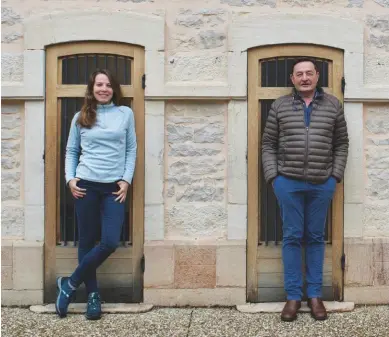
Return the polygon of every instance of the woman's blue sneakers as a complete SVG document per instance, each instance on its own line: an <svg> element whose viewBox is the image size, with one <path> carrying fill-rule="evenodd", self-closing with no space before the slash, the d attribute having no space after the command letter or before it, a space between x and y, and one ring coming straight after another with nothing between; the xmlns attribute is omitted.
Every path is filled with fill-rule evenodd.
<svg viewBox="0 0 389 337"><path fill-rule="evenodd" d="M101 300L100 296L98 292L92 292L88 295L87 310L85 316L88 320L97 320L101 318Z"/></svg>
<svg viewBox="0 0 389 337"><path fill-rule="evenodd" d="M57 280L57 288L58 292L56 301L55 305L56 311L60 318L66 317L68 309L68 307L73 298L75 294L76 288L70 284L70 278L68 277L58 277Z"/></svg>

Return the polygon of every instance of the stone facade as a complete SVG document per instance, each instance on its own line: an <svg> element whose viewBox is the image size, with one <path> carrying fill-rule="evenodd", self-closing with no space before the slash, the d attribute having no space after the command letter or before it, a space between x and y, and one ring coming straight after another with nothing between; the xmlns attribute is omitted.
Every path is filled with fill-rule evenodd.
<svg viewBox="0 0 389 337"><path fill-rule="evenodd" d="M345 300L367 303L377 303L389 298L387 242L389 235L388 209L389 197L389 85L389 3L383 0L211 0L200 3L187 0L123 0L87 1L3 0L2 5L2 203L2 274L3 304L25 304L43 301L44 171L42 162L44 127L44 46L39 41L64 42L79 39L110 39L147 46L145 59L147 78L145 112L146 116L145 241L146 272L144 276L144 300L163 305L226 305L244 303L246 299L247 178L247 48L258 46L257 41L292 43L303 36L312 36L312 40L297 41L313 43L317 37L326 45L345 49L345 69L346 77L345 112L350 128L350 158L345 179ZM95 20L83 26L83 11L92 11L98 19L111 21L117 35L92 35L99 30L88 30ZM56 24L37 34L31 20L47 13ZM133 23L159 27L152 35L143 34L143 29L123 30L124 25ZM27 253L31 255L36 272L19 267ZM339 36L329 36L320 28L330 28L335 21L340 27ZM262 23L275 26L258 37L254 26ZM365 35L355 40L354 23ZM311 34L309 24L316 24L319 18L321 25ZM131 13L143 15L132 20L125 17ZM34 280L27 286L22 279L27 276ZM342 22L353 20L353 26Z"/></svg>

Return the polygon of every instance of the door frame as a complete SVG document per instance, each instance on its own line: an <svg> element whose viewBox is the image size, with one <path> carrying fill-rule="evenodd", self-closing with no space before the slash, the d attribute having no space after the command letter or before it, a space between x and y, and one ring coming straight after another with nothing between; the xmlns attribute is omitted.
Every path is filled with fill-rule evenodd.
<svg viewBox="0 0 389 337"><path fill-rule="evenodd" d="M44 248L44 298L46 303L52 301L55 294L56 255L59 215L58 201L60 196L59 181L65 177L60 177L60 150L61 124L59 97L84 97L86 85L62 85L59 81L62 75L60 57L69 55L94 53L101 54L112 54L125 56L133 58L132 69L134 80L131 85L121 85L124 96L133 96L133 107L137 140L137 159L133 182L133 190L132 221L133 225L132 244L133 302L141 302L143 298L143 278L142 263L144 240L144 194L145 187L144 183L145 169L145 108L144 89L142 85L142 78L145 68L145 52L143 47L116 42L93 41L89 42L73 42L55 45L51 45L46 47L45 130L45 150L44 154L45 168L45 184L44 189L45 193Z"/></svg>
<svg viewBox="0 0 389 337"><path fill-rule="evenodd" d="M257 47L248 50L248 130L247 177L248 187L247 196L248 200L247 223L247 290L246 296L248 302L256 302L258 297L258 270L257 266L258 250L258 242L260 226L260 187L260 178L262 170L261 155L261 138L258 131L262 129L258 103L260 99L278 97L290 93L291 88L261 88L259 82L261 69L258 65L258 60L275 57L292 56L299 56L314 57L332 60L332 64L329 68L329 82L333 85L325 91L334 94L342 103L343 94L341 81L344 69L344 55L342 50L329 47L310 44L283 44ZM344 211L344 186L343 181L337 185L332 204L332 287L335 300L343 300L343 268L342 263L344 246L343 245Z"/></svg>

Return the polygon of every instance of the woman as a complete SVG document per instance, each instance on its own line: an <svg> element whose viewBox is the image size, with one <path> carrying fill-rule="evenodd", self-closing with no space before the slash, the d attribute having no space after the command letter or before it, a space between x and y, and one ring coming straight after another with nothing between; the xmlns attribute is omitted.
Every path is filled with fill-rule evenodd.
<svg viewBox="0 0 389 337"><path fill-rule="evenodd" d="M79 236L78 257L79 265L70 277L61 277L57 279L58 294L56 302L56 312L61 317L65 317L70 303L75 291L81 284L85 283L88 296L86 319L99 319L101 315L101 305L96 276L96 270L115 250L119 243L125 211L125 202L128 188L134 174L137 147L133 111L125 106L118 106L121 98L121 88L117 81L108 70L96 70L90 77L86 92L84 104L80 112L76 113L72 121L66 150L65 169L66 181L74 198L79 230ZM101 220L101 241L96 247L95 244L99 234L97 224Z"/></svg>

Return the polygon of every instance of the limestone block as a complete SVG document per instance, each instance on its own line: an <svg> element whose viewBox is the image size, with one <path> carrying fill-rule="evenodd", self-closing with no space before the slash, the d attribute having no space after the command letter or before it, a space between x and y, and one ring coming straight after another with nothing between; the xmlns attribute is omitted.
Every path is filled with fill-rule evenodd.
<svg viewBox="0 0 389 337"><path fill-rule="evenodd" d="M20 152L20 140L8 140L6 141L2 141L1 144L1 149L2 157L12 157L18 155Z"/></svg>
<svg viewBox="0 0 389 337"><path fill-rule="evenodd" d="M12 289L13 287L12 267L13 266L2 266L1 269L1 289Z"/></svg>
<svg viewBox="0 0 389 337"><path fill-rule="evenodd" d="M222 287L246 287L246 246L237 246L221 246L217 247L216 276L216 285Z"/></svg>
<svg viewBox="0 0 389 337"><path fill-rule="evenodd" d="M173 82L180 82L178 81L187 82L189 81L194 82L200 82L204 81L211 82L223 82L227 80L227 52L206 52L202 53L198 52L196 54L192 53L179 52L169 56L167 68L167 80Z"/></svg>
<svg viewBox="0 0 389 337"><path fill-rule="evenodd" d="M240 7L245 6L256 6L254 5L263 6L268 6L272 8L275 8L276 6L276 0L221 0L222 5L223 4L227 4L231 6L236 6Z"/></svg>
<svg viewBox="0 0 389 337"><path fill-rule="evenodd" d="M184 238L196 239L197 238L226 238L227 218L227 213L224 205L213 204L203 205L179 204L167 209L167 219L165 227L165 238L173 239Z"/></svg>
<svg viewBox="0 0 389 337"><path fill-rule="evenodd" d="M156 240L163 240L164 236L164 204L158 205L145 205L145 218L144 220L145 224L145 241Z"/></svg>
<svg viewBox="0 0 389 337"><path fill-rule="evenodd" d="M144 250L146 265L144 277L144 288L164 288L173 287L174 279L174 250L173 246L158 246L148 245L146 242Z"/></svg>
<svg viewBox="0 0 389 337"><path fill-rule="evenodd" d="M5 237L9 236L16 237L24 237L24 208L22 207L10 206L2 205L2 213L1 220L2 236Z"/></svg>
<svg viewBox="0 0 389 337"><path fill-rule="evenodd" d="M389 7L389 0L375 0L373 1L380 5L384 7Z"/></svg>
<svg viewBox="0 0 389 337"><path fill-rule="evenodd" d="M374 135L380 135L387 134L389 138L389 107L385 106L381 106L377 107L368 107L366 110L366 119L365 126L368 132ZM372 142L376 145L380 145L379 143L375 143L374 140ZM387 145L386 143L381 145Z"/></svg>
<svg viewBox="0 0 389 337"><path fill-rule="evenodd" d="M13 241L11 240L2 240L1 243L1 265L4 266L12 266L13 262L13 251L12 247L13 245Z"/></svg>
<svg viewBox="0 0 389 337"><path fill-rule="evenodd" d="M246 303L246 292L245 288L234 288L222 287L224 288L206 289L144 289L144 302L162 306L198 306L221 305L228 306L242 304Z"/></svg>
<svg viewBox="0 0 389 337"><path fill-rule="evenodd" d="M43 290L2 290L1 295L1 304L5 306L16 306L35 305L43 303Z"/></svg>
<svg viewBox="0 0 389 337"><path fill-rule="evenodd" d="M228 240L245 240L247 237L247 205L228 204Z"/></svg>
<svg viewBox="0 0 389 337"><path fill-rule="evenodd" d="M19 53L12 54L8 53L2 53L1 61L2 65L1 70L1 80L7 82L23 82L23 70L24 66L23 61L23 54Z"/></svg>
<svg viewBox="0 0 389 337"><path fill-rule="evenodd" d="M14 11L12 8L8 7L3 7L2 5L1 12L1 23L9 26L13 26L14 25L21 22L21 16L15 12Z"/></svg>
<svg viewBox="0 0 389 337"><path fill-rule="evenodd" d="M36 290L43 289L43 269L44 257L43 242L21 241L15 241L13 247L13 274L14 290Z"/></svg>

